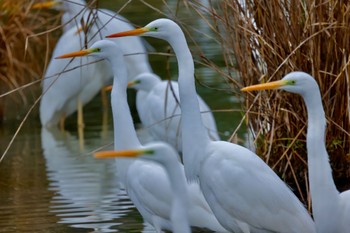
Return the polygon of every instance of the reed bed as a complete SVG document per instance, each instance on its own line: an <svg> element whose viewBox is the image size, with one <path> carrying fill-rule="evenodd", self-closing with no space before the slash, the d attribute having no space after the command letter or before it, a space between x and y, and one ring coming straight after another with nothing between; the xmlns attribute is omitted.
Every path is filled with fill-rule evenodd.
<svg viewBox="0 0 350 233"><path fill-rule="evenodd" d="M290 0L286 1L248 0L243 4L241 0L225 0L211 5L208 10L223 44L228 77L233 77L238 73L239 79L232 81L232 87L236 90L244 86L280 79L287 73L293 71L303 71L311 74L319 84L327 119L326 144L329 154L335 180L339 190L349 188L350 164L350 50L350 3L346 1L302 1ZM245 113L244 118L255 139L257 153L284 179L291 185L305 202L309 202L308 193L306 139L307 116L305 106L301 97L284 92L274 91L240 94L244 99L242 103ZM197 4L197 8L203 7Z"/></svg>
<svg viewBox="0 0 350 233"><path fill-rule="evenodd" d="M24 85L41 78L43 67L55 42L55 37L49 36L40 36L35 34L46 28L53 27L51 26L58 23L59 17L55 16L49 12L31 10L31 6L34 1L18 0L19 1L5 0L0 1L0 58L0 87L1 93L6 93L20 88ZM23 102L27 102L28 96L19 91L14 92L20 95ZM46 53L46 57L41 55ZM19 95L11 95L17 97ZM0 100L3 101L3 96Z"/></svg>

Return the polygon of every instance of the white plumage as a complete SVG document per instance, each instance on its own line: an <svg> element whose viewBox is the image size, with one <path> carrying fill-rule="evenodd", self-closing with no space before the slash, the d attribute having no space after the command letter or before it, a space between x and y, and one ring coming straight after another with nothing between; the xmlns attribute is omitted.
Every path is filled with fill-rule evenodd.
<svg viewBox="0 0 350 233"><path fill-rule="evenodd" d="M83 57L75 59L71 61L51 59L46 71L42 84L43 90L43 94L40 105L40 117L42 125L46 127L56 126L62 118L69 116L76 111L79 103L81 107L90 101L113 76L111 69L104 61L88 65L87 64L97 59ZM55 9L65 10L61 21L64 26L64 32L58 41L53 52L53 58L59 55L91 46L95 42L101 39L105 36L113 32L133 29L133 26L124 18L109 10L89 10L83 0L78 1L62 1ZM112 40L121 46L123 54L136 54L125 56L126 65L128 69L130 80L139 73L147 72L151 72L146 51L142 42L139 38L131 39L124 38L120 40ZM89 25L86 35L82 29L80 22L83 18L84 24Z"/></svg>
<svg viewBox="0 0 350 233"><path fill-rule="evenodd" d="M160 77L152 73L141 73L132 80L128 85L139 91L142 91L146 93L145 95L138 95L136 105L141 122L148 130L155 140L161 140L167 142L179 151L182 151L182 145L181 128L180 124L181 120L181 111L179 103L179 96L178 83L174 81L161 80ZM201 115L204 126L207 128L207 132L213 140L220 140L217 130L216 123L210 108L201 97L197 95L198 101L200 105Z"/></svg>

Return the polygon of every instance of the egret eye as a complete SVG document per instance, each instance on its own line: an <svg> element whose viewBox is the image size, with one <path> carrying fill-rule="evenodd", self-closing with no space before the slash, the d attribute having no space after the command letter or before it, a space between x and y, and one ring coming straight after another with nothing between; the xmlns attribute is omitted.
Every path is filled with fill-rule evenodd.
<svg viewBox="0 0 350 233"><path fill-rule="evenodd" d="M96 53L101 52L101 49L99 48L95 48L91 49L91 51L92 53Z"/></svg>
<svg viewBox="0 0 350 233"><path fill-rule="evenodd" d="M91 52L96 53L96 52L100 52L102 50L99 48L95 48L91 50Z"/></svg>
<svg viewBox="0 0 350 233"><path fill-rule="evenodd" d="M296 84L296 80L288 80L287 84L288 82L288 85L295 85Z"/></svg>

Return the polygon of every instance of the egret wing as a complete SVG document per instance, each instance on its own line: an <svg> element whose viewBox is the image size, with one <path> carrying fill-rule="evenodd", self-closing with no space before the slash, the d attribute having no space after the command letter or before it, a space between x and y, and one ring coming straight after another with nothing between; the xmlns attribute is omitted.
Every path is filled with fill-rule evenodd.
<svg viewBox="0 0 350 233"><path fill-rule="evenodd" d="M211 156L206 160L202 169L201 178L204 181L202 187L208 192L212 202L215 202L217 206L213 213L218 212L224 220L227 214L239 220L248 224L252 227L258 229L267 229L278 232L293 232L314 232L314 225L312 220L308 213L302 204L281 179L255 154L244 147L226 142L213 142L210 147Z"/></svg>

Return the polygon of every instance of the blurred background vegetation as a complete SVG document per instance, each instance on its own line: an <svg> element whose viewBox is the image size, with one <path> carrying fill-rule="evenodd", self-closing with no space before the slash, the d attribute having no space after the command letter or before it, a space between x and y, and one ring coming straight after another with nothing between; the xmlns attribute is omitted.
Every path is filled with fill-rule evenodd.
<svg viewBox="0 0 350 233"><path fill-rule="evenodd" d="M0 5L0 84L0 119L3 119L5 108L5 98L11 98L20 103L26 105L32 102L34 98L30 90L30 86L24 93L22 89L36 83L35 80L40 80L43 69L48 60L58 38L57 35L60 32L56 30L54 33L48 33L41 35L36 33L48 30L54 26L60 24L60 15L47 11L40 12L31 10L32 1L20 0L16 1L8 0L1 0ZM47 54L44 56L41 54Z"/></svg>

